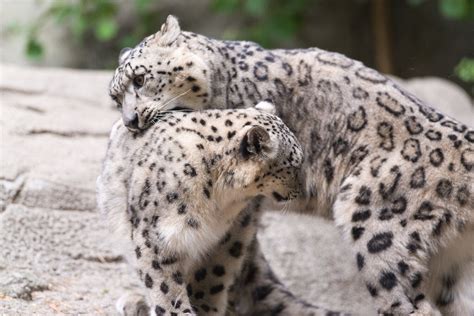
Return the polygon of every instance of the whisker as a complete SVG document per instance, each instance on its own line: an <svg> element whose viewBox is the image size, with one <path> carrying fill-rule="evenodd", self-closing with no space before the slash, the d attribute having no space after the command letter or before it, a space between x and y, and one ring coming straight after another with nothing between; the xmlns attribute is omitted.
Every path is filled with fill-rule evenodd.
<svg viewBox="0 0 474 316"><path fill-rule="evenodd" d="M179 98L185 95L191 91L191 89L189 89L184 92L172 98L163 104L158 110L159 111L165 107L165 106Z"/></svg>
<svg viewBox="0 0 474 316"><path fill-rule="evenodd" d="M290 202L288 201L284 203L281 213L285 215L289 213L290 209Z"/></svg>
<svg viewBox="0 0 474 316"><path fill-rule="evenodd" d="M151 113L153 113L153 114L149 116L154 118L150 121L152 121L152 124L156 123L158 120L162 118L162 116L159 116L163 113L168 113L173 112L168 110L164 111L160 111L167 105L172 102L182 97L191 91L191 89L188 89L182 93L172 98L160 105L156 105L152 108Z"/></svg>
<svg viewBox="0 0 474 316"><path fill-rule="evenodd" d="M166 113L164 114L172 113L181 112L183 113L194 112L194 110L173 110L175 109L172 110L160 111L160 113Z"/></svg>

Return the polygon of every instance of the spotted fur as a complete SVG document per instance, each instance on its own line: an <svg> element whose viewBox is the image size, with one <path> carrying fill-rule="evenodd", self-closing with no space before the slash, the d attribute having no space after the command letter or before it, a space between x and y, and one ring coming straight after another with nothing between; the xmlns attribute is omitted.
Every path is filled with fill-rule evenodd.
<svg viewBox="0 0 474 316"><path fill-rule="evenodd" d="M181 31L175 18L169 17L162 30L146 39L123 59L110 85L110 95L123 105L122 116L136 114L136 123L130 129L147 129L160 111L183 107L195 109L218 108L243 108L251 106L260 100L269 99L276 105L276 112L302 142L304 153L305 196L295 208L299 211L333 218L354 250L353 258L380 313L402 315L411 314L436 315L441 311L452 314L454 304L460 310L474 313L474 302L461 293L460 282L438 282L437 286L429 287L430 279L442 280L453 274L466 277L473 276L463 272L465 266L474 256L472 247L456 248L472 243L458 243L471 237L474 227L474 130L425 104L383 75L343 55L314 48L294 50L266 50L254 43L213 40L197 34ZM432 264L439 261L439 254L456 247L455 255L442 269L434 269ZM145 75L144 86L134 86L130 82L140 73Z"/></svg>
<svg viewBox="0 0 474 316"><path fill-rule="evenodd" d="M245 258L252 258L251 248L255 246L257 225L260 214L260 200L263 195L280 202L296 199L300 191L299 171L303 162L301 147L292 133L277 117L257 109L273 110L269 103L260 103L256 109L237 110L211 110L188 113L179 111L163 115L158 122L146 131L132 134L118 121L113 128L102 173L98 181L98 195L99 207L119 230L121 236L126 236L133 255L132 261L148 294L148 304L137 306L138 311L149 305L154 314L224 314L239 308L241 295L229 301L238 286L236 277L241 277ZM267 282L266 293L260 293L261 288L256 288L246 306L257 306L263 311L262 304L285 288L274 280ZM302 302L295 298L291 306L302 306ZM254 283L249 275L244 282L248 286ZM288 308L288 302L284 303L279 309ZM266 308L274 308L273 299ZM121 304L123 311L128 309L127 304ZM275 293L270 296L275 282ZM312 307L321 312L326 310Z"/></svg>

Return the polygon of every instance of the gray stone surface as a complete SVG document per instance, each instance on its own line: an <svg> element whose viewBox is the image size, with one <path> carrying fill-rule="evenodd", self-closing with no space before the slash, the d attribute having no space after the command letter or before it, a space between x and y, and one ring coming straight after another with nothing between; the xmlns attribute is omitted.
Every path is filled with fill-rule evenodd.
<svg viewBox="0 0 474 316"><path fill-rule="evenodd" d="M0 69L0 288L0 315L34 315L72 314L115 315L114 303L124 290L130 289L137 285L135 276L127 267L107 228L95 209L95 181L100 169L100 162L105 151L108 132L112 124L119 116L108 99L106 89L111 73L55 69L20 68L3 64ZM265 252L275 271L293 291L312 302L365 315L373 314L370 301L357 274L351 257L346 256L350 250L331 223L322 219L270 213L265 216L259 236ZM430 81L404 82L427 99L431 96L430 91L444 89L446 98L434 98L433 103L447 110L446 104L455 106L462 119L472 115L472 101L449 84Z"/></svg>
<svg viewBox="0 0 474 316"><path fill-rule="evenodd" d="M419 98L429 104L439 109L444 113L470 126L474 126L474 108L473 101L465 91L454 83L444 79L436 77L424 77L420 78L414 78L400 82L402 85Z"/></svg>

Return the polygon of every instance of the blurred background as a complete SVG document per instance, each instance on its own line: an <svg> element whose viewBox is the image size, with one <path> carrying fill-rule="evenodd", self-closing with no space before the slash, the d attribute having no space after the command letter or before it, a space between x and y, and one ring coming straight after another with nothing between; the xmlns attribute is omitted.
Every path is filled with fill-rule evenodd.
<svg viewBox="0 0 474 316"><path fill-rule="evenodd" d="M122 47L136 45L143 37L157 31L168 14L175 14L179 19L183 29L222 39L244 39L256 41L266 48L282 47L289 48L313 46L345 54L383 72L406 78L422 76L436 76L451 80L462 86L470 95L474 97L474 0L193 0L66 0L62 1L42 0L2 0L0 14L1 36L1 63L30 64L44 66L101 69L113 69L116 65L117 54Z"/></svg>
<svg viewBox="0 0 474 316"><path fill-rule="evenodd" d="M102 216L96 210L95 180L99 174L111 126L121 116L106 92L120 48L137 45L144 37L157 31L169 13L176 15L183 29L217 38L254 40L267 48L316 47L345 54L383 72L402 78L400 84L426 102L470 126L474 125L474 0L121 0L0 0L0 315L115 315L115 302L125 291L138 288L138 278L125 262L122 249L115 243ZM352 259L340 260L352 251L332 223L322 218L309 218L269 212L263 218L258 237L264 252L275 272L296 295L311 302L360 315L376 315L370 298Z"/></svg>

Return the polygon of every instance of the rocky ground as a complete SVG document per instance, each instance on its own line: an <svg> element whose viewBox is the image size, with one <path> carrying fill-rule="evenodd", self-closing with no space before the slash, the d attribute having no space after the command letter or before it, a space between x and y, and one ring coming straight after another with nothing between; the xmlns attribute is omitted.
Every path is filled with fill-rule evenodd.
<svg viewBox="0 0 474 316"><path fill-rule="evenodd" d="M106 92L111 73L107 72L25 68L3 65L0 69L0 257L0 315L43 315L64 314L115 315L114 303L124 290L137 286L133 273L129 271L118 249L114 246L104 222L96 211L94 187L105 149L109 128L119 116L108 99ZM373 314L370 301L356 273L353 262L345 255L350 249L344 244L332 224L321 219L275 214L267 214L259 237L265 252L276 272L292 290L306 299L331 307L356 312L362 315ZM405 84L421 97L468 123L474 121L472 101L457 87L443 80L434 78L414 80Z"/></svg>

